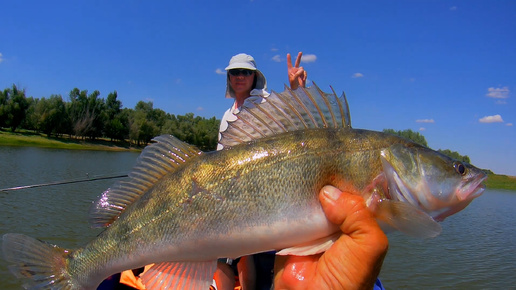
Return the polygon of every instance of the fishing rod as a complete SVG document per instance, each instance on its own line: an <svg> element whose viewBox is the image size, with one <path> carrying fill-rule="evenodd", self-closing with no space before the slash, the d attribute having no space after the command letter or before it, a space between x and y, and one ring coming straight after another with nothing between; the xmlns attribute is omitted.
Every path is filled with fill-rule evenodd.
<svg viewBox="0 0 516 290"><path fill-rule="evenodd" d="M86 182L101 180L112 179L128 177L128 174L105 175L93 177L91 179L87 173L87 177L86 178L74 179L59 181L47 183L30 185L13 187L10 188L0 189L0 192L15 191L13 190L27 189L41 187L68 184Z"/></svg>

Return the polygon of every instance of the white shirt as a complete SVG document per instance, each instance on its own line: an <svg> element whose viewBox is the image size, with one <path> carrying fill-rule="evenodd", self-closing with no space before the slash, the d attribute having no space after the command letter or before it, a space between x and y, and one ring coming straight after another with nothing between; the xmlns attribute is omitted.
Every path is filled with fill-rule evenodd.
<svg viewBox="0 0 516 290"><path fill-rule="evenodd" d="M237 118L236 114L240 113L240 107L236 107L236 102L227 110L226 110L221 120L219 131L218 140L220 141L222 135L220 133L226 130L228 126L229 122L235 121ZM257 102L263 103L270 94L264 90L258 90L254 89L256 90L251 91L251 96L246 99L246 101L249 99L254 100ZM223 149L223 145L219 143L217 146L217 150Z"/></svg>

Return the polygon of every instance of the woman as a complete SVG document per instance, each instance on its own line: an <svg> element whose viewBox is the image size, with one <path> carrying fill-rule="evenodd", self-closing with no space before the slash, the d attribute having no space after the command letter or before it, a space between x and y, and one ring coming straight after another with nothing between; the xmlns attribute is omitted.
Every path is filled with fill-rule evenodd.
<svg viewBox="0 0 516 290"><path fill-rule="evenodd" d="M329 220L340 225L344 235L325 253L313 256L301 257L280 256L276 261L276 267L274 272L275 260L274 252L264 253L243 257L234 261L230 259L219 259L212 288L220 290L235 289L235 275L239 276L237 285L243 289L270 289L273 281L277 288L286 289L384 289L380 281L376 278L379 274L388 245L387 238L374 219L361 197L341 192L336 187L326 186L320 193L321 203ZM253 57L242 53L232 57L226 69L227 77L226 98L234 98L236 102L224 113L219 130L219 141L222 133L227 129L228 122L236 119L236 115L246 99L253 98L260 102L264 102L268 96L266 79L262 72L258 70ZM302 52L299 52L294 66L292 67L291 56L287 53L287 64L290 87L294 90L306 85L307 73L300 65ZM222 145L218 144L218 150L223 149Z"/></svg>
<svg viewBox="0 0 516 290"><path fill-rule="evenodd" d="M226 98L234 98L235 102L224 114L221 121L219 132L226 130L228 122L236 119L235 115L239 110L245 100L251 97L263 102L270 95L267 91L267 82L265 77L261 71L257 69L255 61L253 57L246 54L242 53L236 55L231 58L229 64L225 69L227 72ZM302 55L302 52L299 52L294 66L292 66L291 58L290 54L287 54L287 62L289 82L292 90L302 87L306 85L307 74L303 67L299 67ZM218 144L217 150L222 149L222 145ZM220 141L220 133L219 138Z"/></svg>
<svg viewBox="0 0 516 290"><path fill-rule="evenodd" d="M228 121L236 120L236 116L245 100L252 98L258 102L264 102L269 95L267 91L267 82L265 77L261 71L257 69L256 63L254 59L251 55L240 53L231 58L229 64L225 69L227 73L226 98L235 98L233 105L224 113L219 129L219 141L221 137L220 132L225 131L228 125ZM240 258L235 261L228 259L220 259L215 276L214 288L221 289L233 289L235 282L235 273L238 277L238 281L243 289L270 289L272 284L275 254L274 252L268 252ZM287 54L287 62L289 82L291 89L295 90L299 87L305 87L306 83L307 74L303 67L299 66L303 52L299 52L293 67L290 54ZM216 150L221 150L223 147L219 142Z"/></svg>

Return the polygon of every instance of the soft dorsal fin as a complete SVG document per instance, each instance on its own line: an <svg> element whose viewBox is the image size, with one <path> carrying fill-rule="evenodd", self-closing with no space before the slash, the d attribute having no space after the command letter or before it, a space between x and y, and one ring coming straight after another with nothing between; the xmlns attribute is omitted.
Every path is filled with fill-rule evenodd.
<svg viewBox="0 0 516 290"><path fill-rule="evenodd" d="M350 128L351 126L348 103L344 94L339 98L332 89L332 93L326 93L320 90L318 86L314 83L311 87L292 90L287 87L284 92L280 93L273 91L269 97L267 97L265 102L261 102L251 99L245 101L235 121L229 122L228 127L225 131L221 132L221 139L219 143L226 147L230 147L242 143L282 133L312 128Z"/></svg>
<svg viewBox="0 0 516 290"><path fill-rule="evenodd" d="M97 201L95 201L90 209L90 216L89 220L92 227L105 227L110 225L124 211L126 207L134 202L161 178L168 173L174 171L188 161L188 159L194 156L200 155L202 151L170 135L162 135L153 139L156 143L151 144L145 148L138 158L136 164L129 175L129 179L115 182L111 187L101 194Z"/></svg>

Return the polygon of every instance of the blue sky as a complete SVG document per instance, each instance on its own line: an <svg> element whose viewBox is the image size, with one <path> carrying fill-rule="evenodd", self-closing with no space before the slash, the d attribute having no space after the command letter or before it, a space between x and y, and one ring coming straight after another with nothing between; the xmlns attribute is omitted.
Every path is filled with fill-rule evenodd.
<svg viewBox="0 0 516 290"><path fill-rule="evenodd" d="M254 56L260 69L267 77L269 89L281 91L287 81L285 54L303 51L305 55L302 64L308 72L308 78L327 91L330 85L338 92L345 91L349 101L353 127L375 130L390 128L398 130L410 129L422 132L432 149L449 149L470 157L474 165L503 174L516 175L516 99L516 1L479 0L445 1L434 0L392 1L269 1L261 0L179 1L5 1L1 4L2 18L0 25L0 90L15 85L26 90L26 95L38 98L60 93L67 101L69 91L76 87L91 92L99 89L103 98L116 89L124 107L133 108L139 100L152 101L155 107L172 114L184 115L189 112L205 117L221 117L232 101L224 98L226 75L218 73L224 69L232 55L245 51Z"/></svg>

